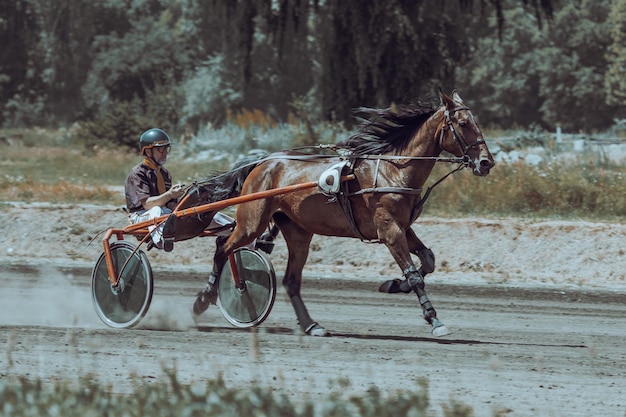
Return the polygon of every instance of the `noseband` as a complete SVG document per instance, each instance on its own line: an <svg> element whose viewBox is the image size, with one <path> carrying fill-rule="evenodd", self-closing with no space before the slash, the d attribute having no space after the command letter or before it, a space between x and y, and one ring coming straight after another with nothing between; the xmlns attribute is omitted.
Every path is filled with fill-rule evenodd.
<svg viewBox="0 0 626 417"><path fill-rule="evenodd" d="M461 150L463 155L464 163L466 166L470 166L470 160L469 156L467 152L474 147L482 144L486 144L486 142L483 138L477 140L470 144L467 143L462 135L455 129L450 115L462 110L469 110L469 108L465 106L459 106L449 111L447 108L444 112L445 122L442 126L439 141L440 146L443 150L443 141L445 134L445 123L448 126Z"/></svg>

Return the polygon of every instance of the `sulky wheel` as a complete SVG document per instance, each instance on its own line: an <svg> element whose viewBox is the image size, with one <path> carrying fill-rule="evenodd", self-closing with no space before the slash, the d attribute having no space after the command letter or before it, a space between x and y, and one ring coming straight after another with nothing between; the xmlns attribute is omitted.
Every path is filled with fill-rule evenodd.
<svg viewBox="0 0 626 417"><path fill-rule="evenodd" d="M276 292L276 279L273 267L268 258L260 252L246 248L239 248L233 252L240 278L243 283L243 288L236 288L233 281L230 262L226 262L218 283L218 297L217 304L223 316L228 322L237 327L244 328L256 326L263 322L269 314L275 300Z"/></svg>
<svg viewBox="0 0 626 417"><path fill-rule="evenodd" d="M113 289L110 283L104 252L98 259L92 273L92 299L96 312L102 321L110 327L119 328L128 328L137 324L147 312L150 305L153 293L153 274L146 254L140 250L133 253L135 246L125 241L118 241L110 245L113 263L116 271L120 275L120 270L123 266L120 277L120 285L118 289Z"/></svg>

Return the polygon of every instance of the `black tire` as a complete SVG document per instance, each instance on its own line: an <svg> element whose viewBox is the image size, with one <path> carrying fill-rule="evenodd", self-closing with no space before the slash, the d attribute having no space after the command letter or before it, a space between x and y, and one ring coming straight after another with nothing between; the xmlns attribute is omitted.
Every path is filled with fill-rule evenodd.
<svg viewBox="0 0 626 417"><path fill-rule="evenodd" d="M92 300L97 314L104 323L113 328L130 328L137 324L145 315L149 308L153 293L153 275L150 264L145 253L140 250L133 253L135 246L129 242L119 241L110 245L114 267L119 275L119 269L125 266L121 274L122 288L121 292L117 293L111 287L104 252L98 259L92 272Z"/></svg>
<svg viewBox="0 0 626 417"><path fill-rule="evenodd" d="M230 261L225 264L218 283L218 294L217 304L224 318L235 327L244 328L257 326L263 322L270 313L276 297L276 281L275 272L271 263L267 257L258 251L245 248L239 248L233 253L238 267L239 277L245 284L243 290L236 288L233 282Z"/></svg>

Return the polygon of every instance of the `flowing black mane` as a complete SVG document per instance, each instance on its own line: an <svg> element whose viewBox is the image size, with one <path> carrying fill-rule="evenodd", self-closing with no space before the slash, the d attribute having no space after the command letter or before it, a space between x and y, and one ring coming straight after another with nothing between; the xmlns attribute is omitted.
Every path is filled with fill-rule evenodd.
<svg viewBox="0 0 626 417"><path fill-rule="evenodd" d="M416 104L401 106L396 105L386 109L364 108L356 108L355 115L363 115L357 118L360 122L356 132L346 141L345 146L356 155L374 155L403 150L415 133L436 110L433 105Z"/></svg>

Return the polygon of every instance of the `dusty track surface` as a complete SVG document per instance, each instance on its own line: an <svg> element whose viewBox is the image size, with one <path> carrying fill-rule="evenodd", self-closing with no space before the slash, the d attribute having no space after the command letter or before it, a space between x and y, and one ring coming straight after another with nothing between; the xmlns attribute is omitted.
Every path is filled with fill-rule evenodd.
<svg viewBox="0 0 626 417"><path fill-rule="evenodd" d="M294 313L281 290L269 318L256 331L232 329L214 306L195 323L189 311L196 291L202 287L211 262L212 238L178 243L173 253L148 253L155 272L155 294L149 313L136 329L110 330L98 319L90 302L90 268L100 252L99 242L88 244L99 232L115 223L124 226L123 214L114 208L75 206L5 206L0 231L5 238L0 260L0 378L21 377L76 381L89 372L116 392L127 393L137 381L155 381L174 366L182 382L199 382L222 375L228 385L244 387L256 381L294 399L325 399L330 391L361 395L374 385L386 395L417 389L420 377L428 379L433 415L443 415L441 404L453 399L474 407L475 415L550 416L626 416L626 311L625 254L626 228L623 224L467 219L454 220L424 219L415 224L416 231L437 253L438 270L427 278L427 288L440 317L453 333L443 338L433 338L423 320L414 295L389 295L376 292L383 279L398 277L398 271L383 247L338 239L315 239L305 274L303 295L312 316L334 334L329 338L304 337L297 328ZM280 241L271 257L278 272L282 271L286 252ZM339 381L351 381L347 388Z"/></svg>
<svg viewBox="0 0 626 417"><path fill-rule="evenodd" d="M414 295L391 295L376 293L376 284L309 278L305 297L312 315L334 334L328 338L305 337L298 331L291 306L280 291L273 312L256 331L234 329L228 325L214 305L196 325L188 312L198 285L198 276L182 275L173 280L165 280L166 272L157 270L155 295L151 309L137 328L126 330L109 329L98 320L91 306L87 269L48 269L13 267L0 269L1 352L0 369L3 378L21 376L49 381L62 380L77 381L79 376L90 373L116 392L128 392L137 381L154 381L174 366L182 382L196 382L222 375L228 385L243 387L255 381L290 396L296 404L301 399L322 399L337 389L360 395L373 385L389 396L399 391L417 390L419 378L428 378L433 415L443 415L440 404L453 399L472 406L477 416L488 416L497 411L516 416L623 416L626 412L626 354L623 341L626 327L626 295L609 292L563 291L440 285L430 285L431 297L452 334L444 338L433 338L420 316ZM348 388L341 388L340 380L350 380Z"/></svg>

